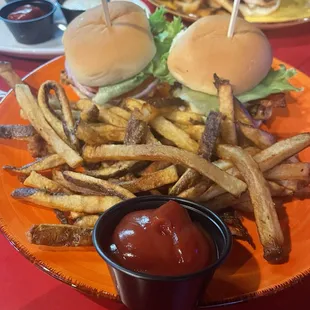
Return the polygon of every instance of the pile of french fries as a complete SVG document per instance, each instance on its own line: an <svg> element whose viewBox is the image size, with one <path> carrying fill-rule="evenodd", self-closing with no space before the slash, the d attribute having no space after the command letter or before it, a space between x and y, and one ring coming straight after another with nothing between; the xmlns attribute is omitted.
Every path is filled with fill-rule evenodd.
<svg viewBox="0 0 310 310"><path fill-rule="evenodd" d="M226 15L232 13L233 5L233 1L227 0L185 0L187 1L181 0L153 0L154 3L162 5L165 7L174 11L177 11L183 14L189 15L190 17L195 18L203 17L213 15Z"/></svg>
<svg viewBox="0 0 310 310"><path fill-rule="evenodd" d="M61 224L36 224L27 233L30 242L38 245L59 246L92 246L92 230L100 214L119 202L140 195L168 195L182 197L196 201L216 212L221 212L229 207L241 211L254 213L259 237L264 249L264 257L269 263L280 262L287 257L283 246L284 240L276 209L282 206L283 199L304 198L309 196L309 180L310 164L299 160L297 154L310 145L310 133L303 133L284 140L279 140L271 134L259 128L262 122L270 117L273 106L285 108L285 96L280 94L243 106L234 96L229 81L222 80L215 75L215 84L218 90L219 110L210 113L207 117L191 112L185 102L174 98L161 98L156 96L142 100L126 98L118 105L97 106L90 100L83 99L70 103L62 86L52 80L42 84L35 97L28 86L18 81L14 91L21 110L21 115L29 121L31 125L0 125L0 138L27 140L29 150L34 157L39 157L33 162L21 167L5 166L5 170L23 177L23 186L13 191L12 197L54 210Z"/></svg>

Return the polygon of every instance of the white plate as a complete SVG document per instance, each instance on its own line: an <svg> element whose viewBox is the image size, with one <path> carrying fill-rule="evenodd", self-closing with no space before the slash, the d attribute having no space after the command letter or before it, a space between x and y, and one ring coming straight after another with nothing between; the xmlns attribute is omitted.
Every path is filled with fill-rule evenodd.
<svg viewBox="0 0 310 310"><path fill-rule="evenodd" d="M55 26L55 31L53 39L46 42L34 45L25 45L17 42L9 30L4 23L0 21L0 53L6 54L19 57L31 59L50 59L63 54L64 52L62 42L61 40L63 32ZM65 24L65 20L61 11L59 7L55 13L54 18L55 22ZM130 1L142 7L146 12L149 16L150 11L146 4L139 0L123 0L126 1ZM0 0L0 8L7 3L3 0Z"/></svg>

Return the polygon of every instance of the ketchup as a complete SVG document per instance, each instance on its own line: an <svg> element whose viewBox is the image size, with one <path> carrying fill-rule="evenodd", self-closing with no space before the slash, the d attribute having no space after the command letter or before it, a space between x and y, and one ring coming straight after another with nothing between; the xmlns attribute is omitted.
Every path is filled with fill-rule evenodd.
<svg viewBox="0 0 310 310"><path fill-rule="evenodd" d="M10 20L29 20L37 18L42 16L45 15L45 12L40 9L39 7L28 4L16 8L12 13L9 14L7 18Z"/></svg>
<svg viewBox="0 0 310 310"><path fill-rule="evenodd" d="M174 201L169 201L158 209L137 211L126 215L117 226L112 237L112 243L110 247L112 257L121 265L128 269L153 275L170 276L178 276L188 274L199 271L211 263L211 249L209 241L202 230L195 224L191 220L186 210Z"/></svg>

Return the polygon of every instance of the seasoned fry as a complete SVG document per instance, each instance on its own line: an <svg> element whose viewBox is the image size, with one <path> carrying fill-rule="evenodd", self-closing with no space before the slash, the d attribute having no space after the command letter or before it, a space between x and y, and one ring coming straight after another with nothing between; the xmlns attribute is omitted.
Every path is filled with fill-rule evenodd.
<svg viewBox="0 0 310 310"><path fill-rule="evenodd" d="M55 194L49 194L45 192L35 189L29 188L18 188L11 193L11 196L16 199L20 199L40 205L48 208L61 210L62 211L67 211L84 212L90 214L94 214L101 213L105 211L114 205L122 201L119 197L111 196L85 196L77 195Z"/></svg>
<svg viewBox="0 0 310 310"><path fill-rule="evenodd" d="M57 154L53 154L42 158L40 158L33 162L25 165L21 167L8 166L8 165L3 167L4 170L6 170L18 173L25 174L29 174L33 171L43 171L58 167L66 163L64 159Z"/></svg>
<svg viewBox="0 0 310 310"><path fill-rule="evenodd" d="M200 178L200 174L195 170L188 168L179 179L169 191L169 195L176 196L177 196L184 191L189 188L190 188L196 184L198 179Z"/></svg>
<svg viewBox="0 0 310 310"><path fill-rule="evenodd" d="M53 81L45 81L40 87L38 93L38 104L45 118L49 124L62 139L65 143L72 145L76 150L79 149L79 144L77 139L75 135L75 122L73 118L70 106L69 101L64 90L62 86ZM49 105L49 93L52 89L55 93L55 95L59 101L62 111L63 121L59 120Z"/></svg>
<svg viewBox="0 0 310 310"><path fill-rule="evenodd" d="M105 195L116 196L122 199L130 199L136 197L131 192L122 187L104 180L99 179L79 173L68 171L63 172L64 179L80 187L84 187L101 193Z"/></svg>
<svg viewBox="0 0 310 310"><path fill-rule="evenodd" d="M154 162L152 163L147 167L139 173L142 176L149 174L151 174L155 172L166 168L170 166L171 164L172 163L161 161L157 161L159 162Z"/></svg>
<svg viewBox="0 0 310 310"><path fill-rule="evenodd" d="M203 116L199 114L192 112L173 111L173 112L164 113L164 117L173 122L174 122L186 125L193 125L204 124L205 122Z"/></svg>
<svg viewBox="0 0 310 310"><path fill-rule="evenodd" d="M233 145L237 145L237 137L236 128L234 122L234 99L231 84L226 80L222 80L214 73L214 84L218 90L219 106L219 110L223 117L221 124L221 136L224 142Z"/></svg>
<svg viewBox="0 0 310 310"><path fill-rule="evenodd" d="M190 126L177 123L176 126L180 128L190 136L194 140L199 142L201 138L205 128L205 126L201 125L190 125Z"/></svg>
<svg viewBox="0 0 310 310"><path fill-rule="evenodd" d="M38 245L55 246L55 247L62 246L72 247L83 246L92 246L92 229L81 227L69 225L57 224L41 224L37 225L33 225L27 233L27 238L30 243Z"/></svg>
<svg viewBox="0 0 310 310"><path fill-rule="evenodd" d="M116 107L112 107L111 106L110 111L113 113L126 120L130 120L129 119L131 115L131 113L122 108L115 106Z"/></svg>
<svg viewBox="0 0 310 310"><path fill-rule="evenodd" d="M24 184L26 186L35 188L39 189L53 193L65 193L70 194L70 191L65 188L58 183L43 176L34 171L32 171L30 175L25 179Z"/></svg>
<svg viewBox="0 0 310 310"><path fill-rule="evenodd" d="M87 124L87 127L89 127L94 130L100 137L108 142L123 142L125 137L125 128L117 127L112 125L104 124L97 124L93 123L91 124ZM79 130L78 128L77 134L80 135Z"/></svg>
<svg viewBox="0 0 310 310"><path fill-rule="evenodd" d="M53 154L55 153L51 146L49 146L45 140L38 134L33 135L35 136L29 138L27 146L27 150L28 150L31 156L35 158L44 157L48 155Z"/></svg>
<svg viewBox="0 0 310 310"><path fill-rule="evenodd" d="M15 91L17 100L27 117L27 118L38 133L42 136L45 141L52 146L56 153L60 155L66 162L70 167L74 168L82 163L83 159L78 153L71 148L62 140L59 137L46 121L31 93L29 87L25 85L17 85Z"/></svg>
<svg viewBox="0 0 310 310"><path fill-rule="evenodd" d="M36 134L36 132L32 125L0 125L0 139L5 139L24 140L28 140Z"/></svg>
<svg viewBox="0 0 310 310"><path fill-rule="evenodd" d="M175 166L172 165L167 168L158 171L151 174L148 174L134 180L130 181L121 182L118 184L133 193L142 192L161 187L162 186L176 182L178 179L178 174Z"/></svg>
<svg viewBox="0 0 310 310"><path fill-rule="evenodd" d="M68 218L66 214L67 213L56 209L54 209L54 213L55 213L57 218L60 222L62 224L69 224L68 222Z"/></svg>
<svg viewBox="0 0 310 310"><path fill-rule="evenodd" d="M240 123L239 124L239 128L243 135L248 139L254 143L255 145L261 149L265 149L276 143L277 140L276 137L269 133L263 130L247 125Z"/></svg>
<svg viewBox="0 0 310 310"><path fill-rule="evenodd" d="M277 166L270 170L264 173L265 178L269 179L270 180L308 180L310 175L310 163L300 162L298 163L286 164L282 164Z"/></svg>
<svg viewBox="0 0 310 310"><path fill-rule="evenodd" d="M174 144L183 149L197 154L199 146L197 142L190 138L190 136L181 129L176 126L172 123L160 115L159 117L155 118L150 124L152 128L158 132L161 135L167 139L172 141Z"/></svg>
<svg viewBox="0 0 310 310"><path fill-rule="evenodd" d="M124 140L124 144L144 144L146 140L146 138L148 131L148 127L147 123L141 120L136 117L135 113L132 113L132 114L127 124Z"/></svg>
<svg viewBox="0 0 310 310"><path fill-rule="evenodd" d="M104 167L96 170L87 170L86 173L88 175L104 179L107 179L121 176L132 170L136 169L136 168L141 166L141 163L136 161L120 161L108 167Z"/></svg>
<svg viewBox="0 0 310 310"><path fill-rule="evenodd" d="M17 84L23 84L23 82L21 79L13 69L11 65L11 63L4 61L0 61L0 77L2 77L9 86L10 88L14 89Z"/></svg>
<svg viewBox="0 0 310 310"><path fill-rule="evenodd" d="M210 185L211 182L208 180L204 180L198 183L194 186L182 192L177 196L183 198L184 198L192 200L197 201L198 197L199 197L207 190Z"/></svg>
<svg viewBox="0 0 310 310"><path fill-rule="evenodd" d="M251 156L250 156L240 148L227 145L221 145L218 149L219 156L225 159L230 160L234 163L247 183L254 211L255 218L260 240L264 248L264 258L269 262L276 262L282 260L285 255L282 248L284 239L276 211L274 207L269 188L257 164Z"/></svg>
<svg viewBox="0 0 310 310"><path fill-rule="evenodd" d="M103 136L98 134L97 131L87 124L83 123L85 122L80 121L78 124L76 132L76 136L87 144L92 145L98 145L103 144L109 141L110 140L106 140Z"/></svg>
<svg viewBox="0 0 310 310"><path fill-rule="evenodd" d="M187 151L178 149L174 147L159 145L136 145L132 146L118 145L103 145L98 147L86 146L83 151L83 156L86 161L95 162L106 160L140 160L163 161L168 161L181 164L195 170L205 177L209 178L234 195L239 196L246 188L246 184L243 182L231 176L197 155Z"/></svg>
<svg viewBox="0 0 310 310"><path fill-rule="evenodd" d="M99 218L99 216L97 215L89 215L78 218L73 225L81 227L92 228L94 227L96 223Z"/></svg>
<svg viewBox="0 0 310 310"><path fill-rule="evenodd" d="M125 128L127 125L127 120L126 120L123 118L114 113L108 108L100 108L99 111L98 120L105 123L118 127Z"/></svg>
<svg viewBox="0 0 310 310"><path fill-rule="evenodd" d="M81 111L80 116L81 120L85 122L93 122L97 121L99 114L99 108L91 101L87 99L81 99L76 103L76 107Z"/></svg>

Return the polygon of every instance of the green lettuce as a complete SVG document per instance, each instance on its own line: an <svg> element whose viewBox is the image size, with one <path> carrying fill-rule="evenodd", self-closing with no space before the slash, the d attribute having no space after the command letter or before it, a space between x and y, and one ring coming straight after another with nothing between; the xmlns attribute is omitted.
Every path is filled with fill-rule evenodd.
<svg viewBox="0 0 310 310"><path fill-rule="evenodd" d="M165 18L165 8L158 8L149 18L150 27L153 35L156 48L156 53L153 59L147 67L139 74L129 79L113 85L108 85L100 88L93 100L99 105L103 105L112 99L132 90L141 84L150 76L157 78L161 82L166 82L172 85L175 81L175 80L170 73L167 66L167 60L170 48L174 38L184 27L181 21L181 18L174 18L172 22L167 21Z"/></svg>
<svg viewBox="0 0 310 310"><path fill-rule="evenodd" d="M290 84L290 78L296 75L296 69L287 69L284 65L280 65L280 68L277 70L271 69L267 76L255 87L251 90L244 93L238 96L239 101L243 103L250 101L267 97L269 95L281 92L292 91L302 91L302 88L298 88ZM178 89L174 92L174 96L178 97L188 102L192 110L196 112L201 114L208 115L211 110L218 111L218 101L217 96L209 95L205 93L194 91L184 86L180 89Z"/></svg>

